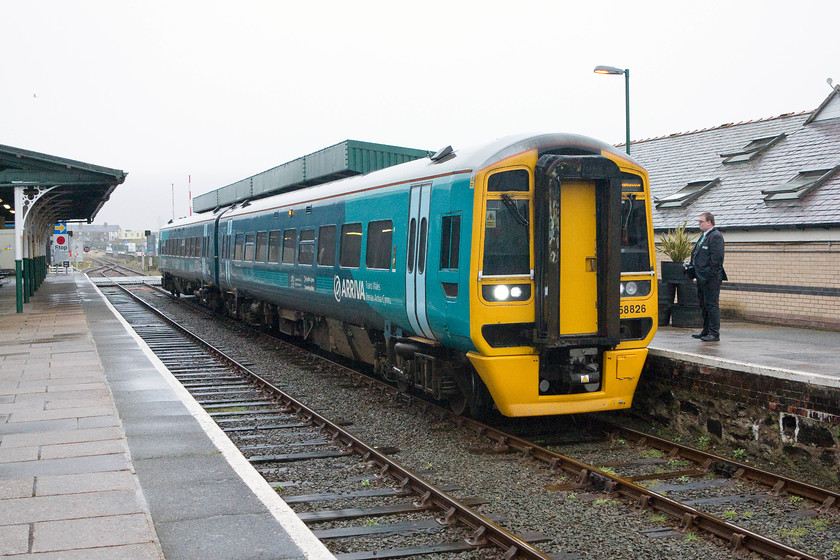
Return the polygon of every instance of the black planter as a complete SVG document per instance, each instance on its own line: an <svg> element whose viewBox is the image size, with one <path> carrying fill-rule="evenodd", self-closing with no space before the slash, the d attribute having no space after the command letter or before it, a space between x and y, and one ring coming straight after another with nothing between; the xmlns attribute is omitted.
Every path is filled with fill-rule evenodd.
<svg viewBox="0 0 840 560"><path fill-rule="evenodd" d="M686 276L684 266L682 262L675 262L663 261L661 264L661 278L664 282L677 284L689 282L692 280Z"/></svg>
<svg viewBox="0 0 840 560"><path fill-rule="evenodd" d="M677 304L671 307L671 319L673 327L690 328L703 328L703 322L702 311L698 305L687 305Z"/></svg>
<svg viewBox="0 0 840 560"><path fill-rule="evenodd" d="M658 326L668 326L670 323L671 315L671 311L672 305L664 303L660 301L658 308Z"/></svg>
<svg viewBox="0 0 840 560"><path fill-rule="evenodd" d="M697 288L694 282L677 284L677 304L688 306L698 306L699 304Z"/></svg>
<svg viewBox="0 0 840 560"><path fill-rule="evenodd" d="M658 326L668 326L670 322L671 312L671 306L673 305L677 289L677 285L668 283L661 280L658 283Z"/></svg>

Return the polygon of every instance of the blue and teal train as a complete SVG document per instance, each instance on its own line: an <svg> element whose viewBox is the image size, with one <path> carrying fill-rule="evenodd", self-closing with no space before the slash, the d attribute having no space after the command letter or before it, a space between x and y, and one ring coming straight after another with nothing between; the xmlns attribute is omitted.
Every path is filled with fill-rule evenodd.
<svg viewBox="0 0 840 560"><path fill-rule="evenodd" d="M325 349L375 366L376 372L406 391L420 391L449 404L455 411L481 414L494 406L506 416L530 416L605 411L629 407L655 330L657 301L649 184L647 172L627 155L602 142L569 133L508 137L471 149L444 149L429 157L365 174L236 204L171 223L160 232L160 264L164 286L173 293L194 295L222 313L310 341Z"/></svg>

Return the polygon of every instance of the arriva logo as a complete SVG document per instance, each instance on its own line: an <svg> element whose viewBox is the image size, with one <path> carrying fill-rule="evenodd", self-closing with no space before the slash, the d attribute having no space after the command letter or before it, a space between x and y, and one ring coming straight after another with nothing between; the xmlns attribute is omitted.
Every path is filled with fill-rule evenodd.
<svg viewBox="0 0 840 560"><path fill-rule="evenodd" d="M343 280L336 275L334 278L334 296L337 302L341 302L342 298L365 300L365 291L364 282L350 279L345 279Z"/></svg>

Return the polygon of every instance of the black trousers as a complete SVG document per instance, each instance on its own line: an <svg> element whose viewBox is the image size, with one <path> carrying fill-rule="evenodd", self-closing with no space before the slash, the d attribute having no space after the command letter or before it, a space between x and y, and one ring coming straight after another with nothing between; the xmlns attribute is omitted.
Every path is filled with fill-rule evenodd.
<svg viewBox="0 0 840 560"><path fill-rule="evenodd" d="M719 298L722 280L719 278L713 278L704 282L697 281L698 298L702 313L704 324L701 334L707 334L718 338L720 334L720 319Z"/></svg>

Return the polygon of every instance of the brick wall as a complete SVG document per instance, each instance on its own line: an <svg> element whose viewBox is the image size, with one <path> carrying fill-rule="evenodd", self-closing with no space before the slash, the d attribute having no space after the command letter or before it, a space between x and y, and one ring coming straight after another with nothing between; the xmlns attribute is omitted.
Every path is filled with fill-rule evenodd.
<svg viewBox="0 0 840 560"><path fill-rule="evenodd" d="M721 295L721 309L724 316L769 323L840 330L840 243L818 242L756 243L740 243L726 242L725 267L729 280L723 284ZM657 252L658 263L668 258Z"/></svg>

